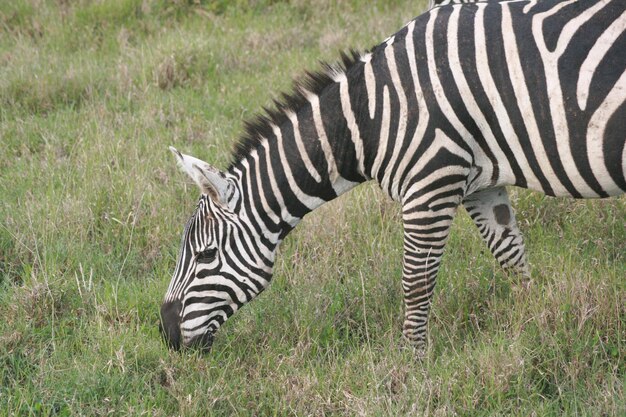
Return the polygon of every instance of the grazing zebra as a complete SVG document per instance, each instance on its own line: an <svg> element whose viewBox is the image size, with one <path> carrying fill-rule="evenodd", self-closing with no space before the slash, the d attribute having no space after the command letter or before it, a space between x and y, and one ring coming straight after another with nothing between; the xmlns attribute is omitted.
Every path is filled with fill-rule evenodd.
<svg viewBox="0 0 626 417"><path fill-rule="evenodd" d="M405 309L403 335L415 347L424 348L429 309L442 254L457 207L463 203L488 246L502 266L528 274L523 242L504 186L514 185L556 196L591 198L620 195L626 191L626 0L543 0L456 4L437 7L420 16L366 54L343 54L342 63L306 76L295 85L295 91L276 102L275 108L247 124L244 136L236 145L231 166L224 172L172 148L179 165L197 184L202 192L195 212L186 224L176 267L161 309L163 335L173 349L192 345L208 351L214 334L226 319L269 286L278 245L308 212L372 178L393 199L401 203L404 228L403 286Z"/></svg>

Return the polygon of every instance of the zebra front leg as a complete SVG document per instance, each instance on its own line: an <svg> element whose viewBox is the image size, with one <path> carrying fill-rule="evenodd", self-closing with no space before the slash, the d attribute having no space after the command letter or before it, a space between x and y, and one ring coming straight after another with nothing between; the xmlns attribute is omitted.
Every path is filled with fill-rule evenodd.
<svg viewBox="0 0 626 417"><path fill-rule="evenodd" d="M457 194L448 192L444 193L447 197L427 204L427 206L413 206L410 201L405 203L403 207L404 241L403 278L402 283L404 295L405 311L405 317L403 325L403 334L406 340L416 349L419 355L423 355L426 345L428 319L432 295L435 287L437 273L454 216L463 191L459 189Z"/></svg>
<svg viewBox="0 0 626 417"><path fill-rule="evenodd" d="M504 187L479 191L465 197L463 204L479 230L483 239L496 259L505 270L521 274L527 282L530 277L529 269L526 259L523 238L515 219L514 213L511 207L507 191Z"/></svg>

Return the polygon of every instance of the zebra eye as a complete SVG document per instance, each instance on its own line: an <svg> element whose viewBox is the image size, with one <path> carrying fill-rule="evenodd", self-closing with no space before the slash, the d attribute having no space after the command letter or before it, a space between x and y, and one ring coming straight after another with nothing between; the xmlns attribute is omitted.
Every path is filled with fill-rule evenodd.
<svg viewBox="0 0 626 417"><path fill-rule="evenodd" d="M217 249L215 248L208 248L203 251L198 253L197 256L197 262L202 263L209 263L215 259L217 253Z"/></svg>

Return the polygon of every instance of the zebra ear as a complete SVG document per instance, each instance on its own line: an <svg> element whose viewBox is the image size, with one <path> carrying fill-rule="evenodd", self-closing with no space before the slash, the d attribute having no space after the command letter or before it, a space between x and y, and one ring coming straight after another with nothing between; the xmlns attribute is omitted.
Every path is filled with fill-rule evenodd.
<svg viewBox="0 0 626 417"><path fill-rule="evenodd" d="M221 172L207 163L194 157L180 153L178 150L170 146L169 148L175 156L179 167L189 175L199 187L202 193L211 196L217 202L225 205L228 201L230 183Z"/></svg>

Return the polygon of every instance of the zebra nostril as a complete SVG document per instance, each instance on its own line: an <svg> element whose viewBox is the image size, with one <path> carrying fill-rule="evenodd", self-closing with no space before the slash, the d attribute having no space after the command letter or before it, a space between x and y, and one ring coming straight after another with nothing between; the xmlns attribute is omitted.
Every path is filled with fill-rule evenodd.
<svg viewBox="0 0 626 417"><path fill-rule="evenodd" d="M179 350L181 345L180 316L182 305L181 301L175 301L173 302L164 302L161 307L161 322L159 326L162 335L169 347L175 350Z"/></svg>

